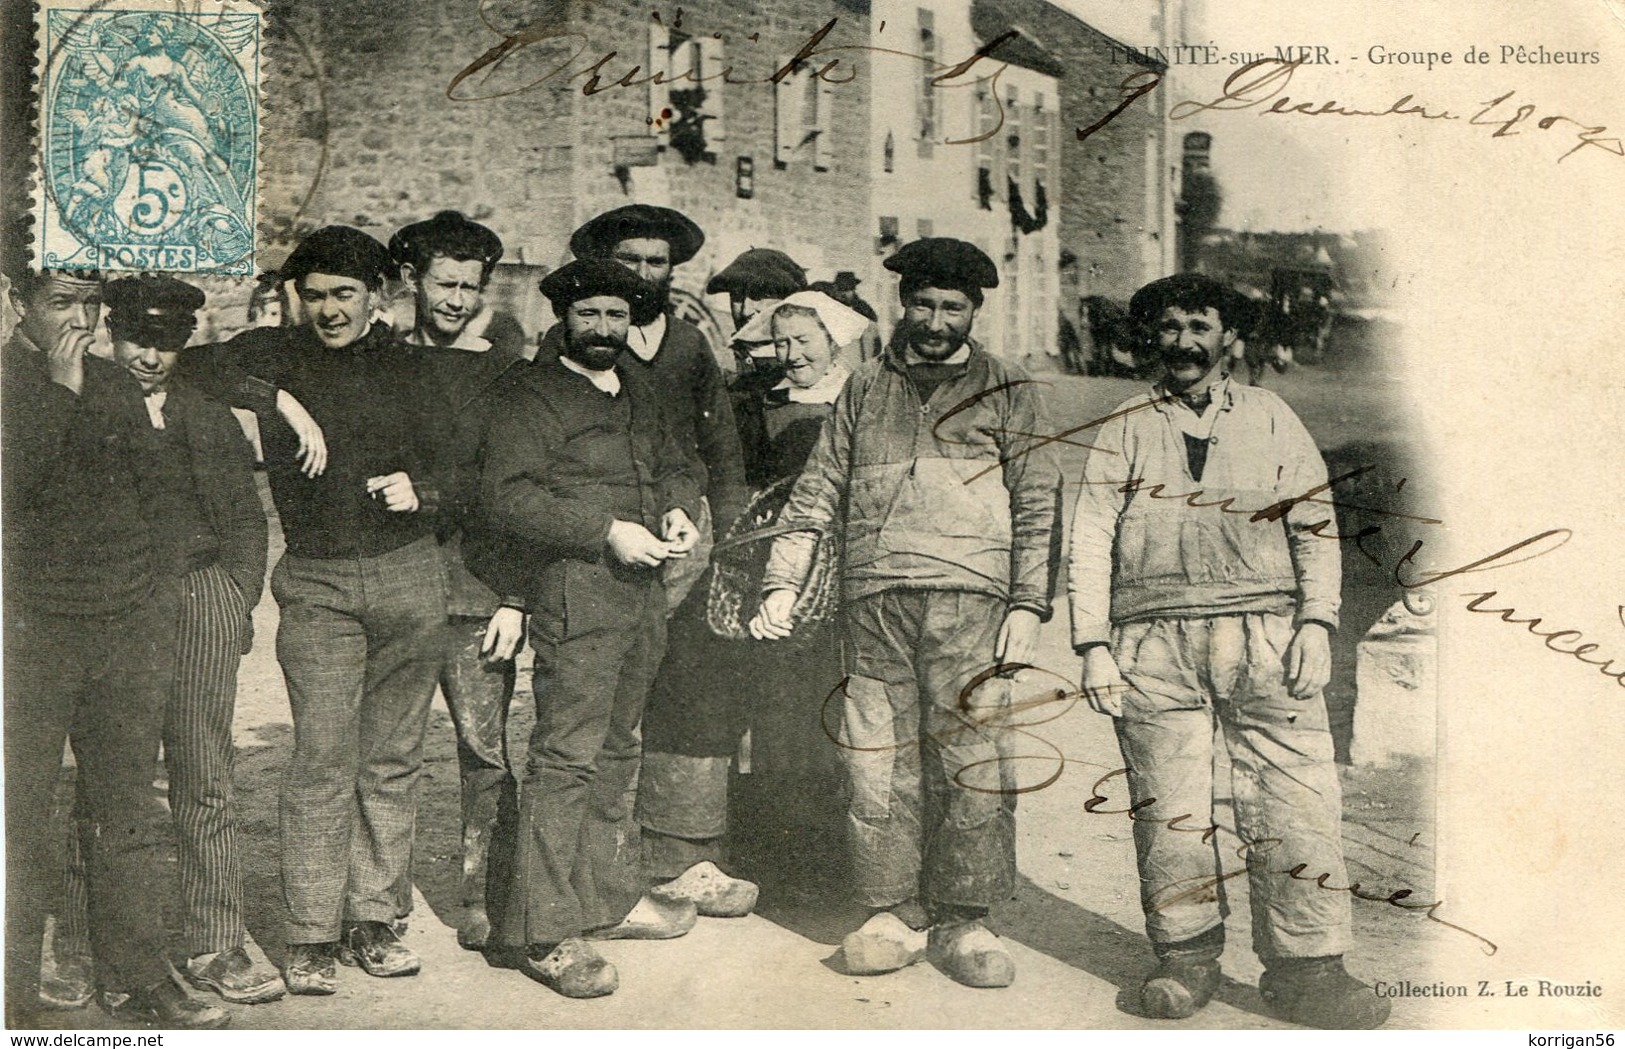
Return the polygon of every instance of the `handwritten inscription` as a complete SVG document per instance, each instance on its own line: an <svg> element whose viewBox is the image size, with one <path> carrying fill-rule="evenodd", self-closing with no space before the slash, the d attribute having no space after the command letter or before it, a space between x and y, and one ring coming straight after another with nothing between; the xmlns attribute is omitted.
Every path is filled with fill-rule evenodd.
<svg viewBox="0 0 1625 1049"><path fill-rule="evenodd" d="M1493 128L1488 137L1499 138L1519 135L1533 128L1543 132L1556 130L1569 136L1571 147L1558 158L1558 163L1581 151L1595 150L1625 159L1625 140L1609 134L1609 128L1554 112L1544 112L1536 104L1522 101L1514 89L1469 107L1454 109L1419 101L1409 92L1384 107L1329 100L1300 100L1284 92L1303 62L1263 59L1241 67L1225 79L1220 95L1208 101L1182 100L1169 109L1170 120L1182 120L1207 112L1226 112L1253 109L1261 115L1283 115L1303 117L1400 118L1432 122L1454 122L1466 127Z"/></svg>

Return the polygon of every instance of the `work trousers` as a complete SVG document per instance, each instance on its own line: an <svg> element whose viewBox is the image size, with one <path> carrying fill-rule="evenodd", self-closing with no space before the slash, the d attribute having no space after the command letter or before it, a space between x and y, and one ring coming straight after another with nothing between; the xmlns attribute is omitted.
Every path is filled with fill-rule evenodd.
<svg viewBox="0 0 1625 1049"><path fill-rule="evenodd" d="M280 797L281 875L289 916L288 943L333 942L346 921L392 921L396 917L398 884L408 875L426 720L441 666L441 642L446 622L446 580L436 541L427 537L377 557L342 559L282 558L271 576L271 589L282 611L276 650L286 680L294 726L294 749L284 773Z"/></svg>
<svg viewBox="0 0 1625 1049"><path fill-rule="evenodd" d="M845 609L854 667L841 700L838 739L852 788L848 821L857 901L869 907L888 907L918 897L930 904L985 908L1010 895L1014 880L1014 796L998 744L1009 709L1009 683L997 679L970 690L971 679L993 666L996 640L1007 606L997 598L963 591L889 590L848 602Z"/></svg>
<svg viewBox="0 0 1625 1049"><path fill-rule="evenodd" d="M459 901L466 907L485 905L489 850L500 809L515 805L516 783L509 765L506 731L515 682L514 660L491 662L481 654L490 617L452 616L444 636L439 681L455 730L460 779L462 831L462 870Z"/></svg>
<svg viewBox="0 0 1625 1049"><path fill-rule="evenodd" d="M182 929L188 955L219 952L243 945L245 934L242 873L236 849L232 802L233 748L232 729L239 666L248 638L248 605L242 592L223 568L213 565L190 572L182 579L174 678L168 692L164 718L164 752L169 778L169 805L176 834L182 909ZM71 946L87 942L86 890L79 836L70 834L66 902L58 921L63 943ZM82 824L89 807L81 778L75 799L75 824Z"/></svg>
<svg viewBox="0 0 1625 1049"><path fill-rule="evenodd" d="M1341 844L1341 793L1323 696L1294 699L1287 690L1283 658L1295 630L1289 615L1252 613L1136 621L1114 627L1111 651L1130 690L1115 724L1135 813L1133 825L1146 927L1152 943L1167 944L1189 939L1220 925L1228 912L1224 876L1247 872L1254 948L1262 959L1343 955L1351 940L1351 910ZM1230 764L1238 841L1214 831L1214 723L1221 729Z"/></svg>
<svg viewBox="0 0 1625 1049"><path fill-rule="evenodd" d="M44 916L64 868L61 827L51 818L53 796L61 769L64 740L71 740L85 799L83 842L87 871L91 941L102 989L127 993L165 979L161 898L161 842L152 831L158 813L152 783L162 728L165 694L173 673L179 583L172 580L158 584L150 598L128 613L111 616L67 616L33 610L8 602L5 611L4 652L6 888L6 999L9 1020L26 1017L37 997Z"/></svg>
<svg viewBox="0 0 1625 1049"><path fill-rule="evenodd" d="M530 637L535 653L533 679L536 713L516 810L503 812L493 848L489 912L497 942L509 946L547 946L621 921L643 892L631 793L641 751L638 728L650 682L661 658L665 639L666 595L654 572L567 559L549 566L531 620Z"/></svg>

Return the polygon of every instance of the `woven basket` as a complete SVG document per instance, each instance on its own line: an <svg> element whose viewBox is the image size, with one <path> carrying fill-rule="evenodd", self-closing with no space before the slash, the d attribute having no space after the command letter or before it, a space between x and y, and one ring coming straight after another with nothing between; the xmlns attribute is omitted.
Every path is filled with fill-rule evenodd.
<svg viewBox="0 0 1625 1049"><path fill-rule="evenodd" d="M757 493L712 552L711 571L706 610L707 624L714 633L726 639L743 640L750 637L747 625L760 606L762 584L773 540L798 529L781 525L778 521L797 478L794 474ZM838 608L841 543L839 527L820 533L810 569L790 615L795 627L816 625L832 617Z"/></svg>

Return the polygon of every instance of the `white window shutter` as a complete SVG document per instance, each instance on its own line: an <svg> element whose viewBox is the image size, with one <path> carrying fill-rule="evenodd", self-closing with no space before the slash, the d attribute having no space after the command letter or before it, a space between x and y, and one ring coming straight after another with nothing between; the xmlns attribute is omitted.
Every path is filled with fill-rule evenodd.
<svg viewBox="0 0 1625 1049"><path fill-rule="evenodd" d="M834 129L835 85L819 77L817 88L817 125L816 129L814 165L817 170L827 170L831 167L834 157ZM808 75L813 75L810 70Z"/></svg>
<svg viewBox="0 0 1625 1049"><path fill-rule="evenodd" d="M725 95L723 41L715 36L705 36L698 39L698 74L706 94L702 110L709 118L704 123L704 135L711 153L721 153L720 146L726 142L726 132L724 102Z"/></svg>
<svg viewBox="0 0 1625 1049"><path fill-rule="evenodd" d="M651 133L664 142L669 133L670 121L663 116L669 107L669 85L665 82L670 75L670 49L669 32L662 22L651 20L648 31L648 54L645 69L650 78L648 103ZM660 73L659 82L655 82L655 73Z"/></svg>
<svg viewBox="0 0 1625 1049"><path fill-rule="evenodd" d="M802 135L801 105L801 92L805 88L794 73L785 77L775 84L775 161L780 164L788 164ZM783 61L788 62L788 55Z"/></svg>

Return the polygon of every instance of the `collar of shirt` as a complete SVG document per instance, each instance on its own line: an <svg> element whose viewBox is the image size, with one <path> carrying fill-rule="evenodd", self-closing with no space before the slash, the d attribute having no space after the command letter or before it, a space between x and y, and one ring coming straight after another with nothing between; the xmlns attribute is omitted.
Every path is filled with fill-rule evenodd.
<svg viewBox="0 0 1625 1049"><path fill-rule="evenodd" d="M167 400L167 391L160 389L144 395L144 404L153 427L159 430L166 430L166 425L163 410Z"/></svg>
<svg viewBox="0 0 1625 1049"><path fill-rule="evenodd" d="M656 319L647 325L629 327L627 342L630 349L637 357L645 362L652 361L660 347L667 329L666 315L662 312Z"/></svg>
<svg viewBox="0 0 1625 1049"><path fill-rule="evenodd" d="M564 367L584 377L595 387L606 394L613 397L618 395L621 389L621 378L613 369L593 370L566 356L558 358Z"/></svg>
<svg viewBox="0 0 1625 1049"><path fill-rule="evenodd" d="M1209 398L1209 404L1201 412L1197 412L1186 401L1187 394L1172 394L1161 381L1154 385L1152 389L1153 404L1160 411L1180 411L1192 415L1204 415L1215 406L1220 410L1228 410L1233 407L1233 399L1231 378L1228 372L1222 372L1217 379L1202 391L1202 395Z"/></svg>
<svg viewBox="0 0 1625 1049"><path fill-rule="evenodd" d="M833 403L843 387L850 374L849 369L840 364L833 364L822 378L809 387L797 387L786 378L771 389L775 391L785 391L785 397L789 402L823 404Z"/></svg>
<svg viewBox="0 0 1625 1049"><path fill-rule="evenodd" d="M905 365L926 364L934 364L947 366L952 365L963 364L969 360L972 345L968 339L958 350L947 358L942 360L930 360L920 356L910 347L905 347L903 358Z"/></svg>
<svg viewBox="0 0 1625 1049"><path fill-rule="evenodd" d="M443 347L429 339L422 338L416 330L407 333L403 340L408 345L426 348L434 348L457 349L472 352L486 352L492 348L492 343L487 339L470 333L466 326L453 342Z"/></svg>

